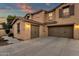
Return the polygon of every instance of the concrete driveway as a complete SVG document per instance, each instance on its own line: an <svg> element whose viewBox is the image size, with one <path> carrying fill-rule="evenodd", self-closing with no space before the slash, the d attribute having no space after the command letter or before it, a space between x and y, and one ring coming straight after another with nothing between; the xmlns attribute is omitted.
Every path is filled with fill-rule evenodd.
<svg viewBox="0 0 79 59"><path fill-rule="evenodd" d="M38 38L30 40L24 41L18 42L20 43L13 44L6 46L0 47L0 55L5 56L5 55L10 56L79 56L79 40L76 40L65 38L49 37L45 38Z"/></svg>

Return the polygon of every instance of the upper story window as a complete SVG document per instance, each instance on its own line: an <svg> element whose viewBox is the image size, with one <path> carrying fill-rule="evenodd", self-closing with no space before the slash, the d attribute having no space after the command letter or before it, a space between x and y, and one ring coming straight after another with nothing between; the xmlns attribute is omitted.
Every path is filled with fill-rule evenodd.
<svg viewBox="0 0 79 59"><path fill-rule="evenodd" d="M74 15L74 5L68 5L66 6L65 6L60 9L59 10L59 18L66 18L71 16Z"/></svg>
<svg viewBox="0 0 79 59"><path fill-rule="evenodd" d="M32 19L32 15L28 14L27 17L28 21L30 19Z"/></svg>
<svg viewBox="0 0 79 59"><path fill-rule="evenodd" d="M63 9L63 14L64 18L65 16L69 16L70 14L69 10L69 6L68 6L64 8Z"/></svg>
<svg viewBox="0 0 79 59"><path fill-rule="evenodd" d="M52 13L50 13L48 14L50 21L52 18Z"/></svg>
<svg viewBox="0 0 79 59"><path fill-rule="evenodd" d="M29 17L31 16L27 15L27 19L29 19Z"/></svg>

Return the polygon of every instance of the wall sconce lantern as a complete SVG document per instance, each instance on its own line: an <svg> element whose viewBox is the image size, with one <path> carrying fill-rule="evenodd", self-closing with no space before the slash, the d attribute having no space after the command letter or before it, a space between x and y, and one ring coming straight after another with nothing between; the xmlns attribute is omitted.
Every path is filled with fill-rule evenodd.
<svg viewBox="0 0 79 59"><path fill-rule="evenodd" d="M30 29L31 25L27 23L25 23L25 27L26 31L28 29Z"/></svg>
<svg viewBox="0 0 79 59"><path fill-rule="evenodd" d="M75 28L78 29L79 29L79 24L75 25Z"/></svg>

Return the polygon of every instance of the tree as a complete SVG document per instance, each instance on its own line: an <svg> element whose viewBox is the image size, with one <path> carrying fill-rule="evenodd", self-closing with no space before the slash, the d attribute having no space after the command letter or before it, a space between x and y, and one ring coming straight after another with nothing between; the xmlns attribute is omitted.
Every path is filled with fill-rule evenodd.
<svg viewBox="0 0 79 59"><path fill-rule="evenodd" d="M9 15L7 18L7 22L8 24L12 23L12 22L16 17L17 16L13 16Z"/></svg>
<svg viewBox="0 0 79 59"><path fill-rule="evenodd" d="M2 26L3 24L3 28L4 28L6 33L9 34L10 30L12 27L11 22L12 24L12 22L16 17L17 16L13 16L9 15L7 18L7 23L3 23Z"/></svg>
<svg viewBox="0 0 79 59"><path fill-rule="evenodd" d="M10 32L10 28L12 28L12 26L8 24L4 23L1 25L3 25L3 29L5 29L5 32L8 34Z"/></svg>

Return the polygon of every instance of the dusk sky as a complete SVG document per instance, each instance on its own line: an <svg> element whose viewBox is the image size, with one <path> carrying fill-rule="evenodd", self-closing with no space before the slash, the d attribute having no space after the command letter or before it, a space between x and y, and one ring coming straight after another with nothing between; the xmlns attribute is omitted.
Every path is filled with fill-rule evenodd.
<svg viewBox="0 0 79 59"><path fill-rule="evenodd" d="M37 11L41 9L48 10L50 10L54 8L60 4L56 3L49 3L51 4L47 3L15 3L17 4L13 3L0 3L0 17L7 17L9 15L24 16L25 16L25 14L30 12L31 13Z"/></svg>

